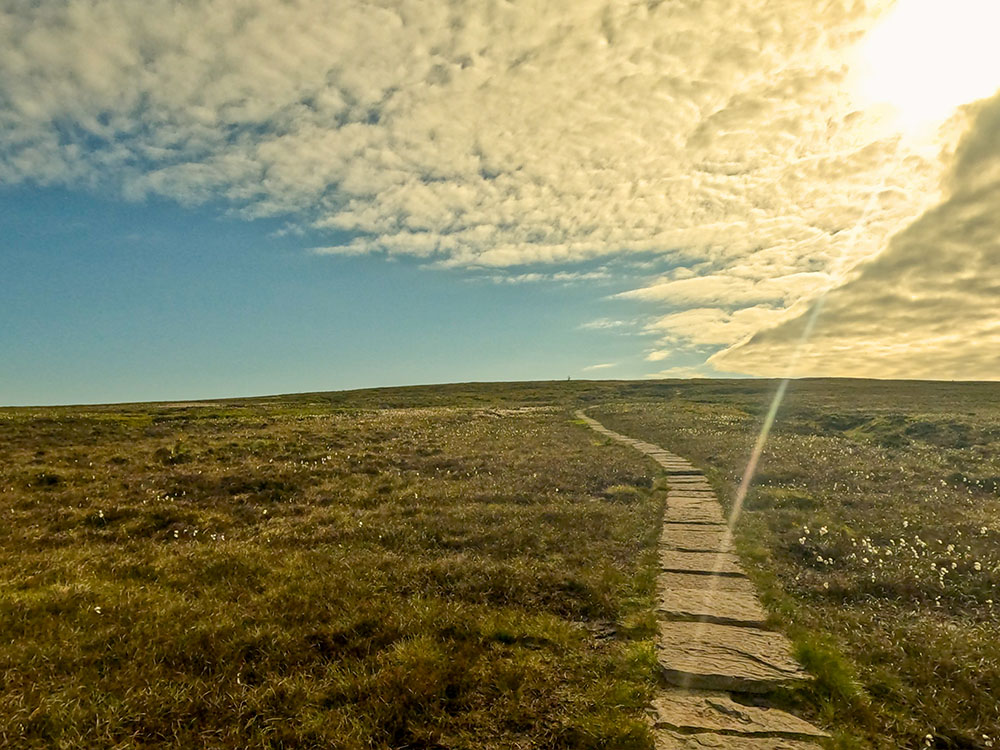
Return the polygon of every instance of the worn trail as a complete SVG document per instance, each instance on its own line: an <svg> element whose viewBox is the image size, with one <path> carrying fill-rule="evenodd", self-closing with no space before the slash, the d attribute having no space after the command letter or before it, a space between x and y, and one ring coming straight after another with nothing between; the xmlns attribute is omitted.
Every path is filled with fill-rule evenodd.
<svg viewBox="0 0 1000 750"><path fill-rule="evenodd" d="M668 484L667 505L659 548L661 570L658 580L659 630L656 655L666 684L653 703L652 712L657 750L685 750L704 747L722 750L816 750L816 740L828 736L813 725L779 709L767 707L767 693L811 679L794 658L788 639L766 627L766 617L755 591L732 550L731 534L717 497L703 474L686 460L658 446L611 431L579 410L576 415L600 434L635 448L656 461L666 471Z"/></svg>

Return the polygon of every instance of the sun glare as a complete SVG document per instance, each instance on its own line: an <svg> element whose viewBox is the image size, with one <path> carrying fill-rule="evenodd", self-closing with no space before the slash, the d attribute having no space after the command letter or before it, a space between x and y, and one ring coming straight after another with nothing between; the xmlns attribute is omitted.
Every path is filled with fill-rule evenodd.
<svg viewBox="0 0 1000 750"><path fill-rule="evenodd" d="M900 128L908 132L923 131L936 125L951 115L958 106L994 94L1000 86L1000 44L996 38L1000 25L1000 0L900 0L865 38L860 47L860 58L856 67L856 89L862 100L868 105L883 104L892 107Z"/></svg>

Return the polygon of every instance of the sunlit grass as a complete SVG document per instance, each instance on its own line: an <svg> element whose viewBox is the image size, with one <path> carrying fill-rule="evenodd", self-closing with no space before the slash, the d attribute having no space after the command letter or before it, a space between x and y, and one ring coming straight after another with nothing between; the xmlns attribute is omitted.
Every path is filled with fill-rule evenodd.
<svg viewBox="0 0 1000 750"><path fill-rule="evenodd" d="M1000 410L995 387L934 384L871 384L847 381L839 384L795 383L764 451L754 485L747 495L737 541L777 622L797 640L800 657L819 679L809 695L797 697L804 710L815 712L822 722L840 732L839 747L1000 747L1000 654L998 596L1000 581ZM695 389L666 403L651 402L593 410L609 427L663 444L706 467L711 477L734 494L768 402L767 386L748 386L745 392L723 397Z"/></svg>
<svg viewBox="0 0 1000 750"><path fill-rule="evenodd" d="M653 594L663 486L652 462L591 432L570 417L582 405L613 429L661 444L697 462L731 500L775 386L762 381L472 384L242 400L178 408L167 405L0 410L0 711L0 745L15 747L436 747L649 748L643 709L656 685ZM997 585L1000 581L1000 388L994 385L814 381L792 384L746 501L736 542L777 627L787 630L817 681L810 689L778 698L833 731L839 748L928 747L1000 747L1000 657Z"/></svg>
<svg viewBox="0 0 1000 750"><path fill-rule="evenodd" d="M663 498L653 488L653 467L623 447L602 444L558 410L332 408L327 401L305 405L280 400L214 407L141 407L4 411L0 420L0 672L0 745L11 747L327 747L346 748L517 747L648 748L651 740L641 715L655 684L651 620L656 541Z"/></svg>

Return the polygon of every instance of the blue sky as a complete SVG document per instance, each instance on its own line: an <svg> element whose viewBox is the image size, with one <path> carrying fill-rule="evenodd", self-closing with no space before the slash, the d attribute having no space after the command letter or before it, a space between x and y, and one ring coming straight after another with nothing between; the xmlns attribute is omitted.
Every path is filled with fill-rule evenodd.
<svg viewBox="0 0 1000 750"><path fill-rule="evenodd" d="M0 400L6 405L200 398L437 382L643 376L654 367L643 360L640 334L580 327L601 317L636 313L633 302L594 298L595 286L561 282L499 283L479 273L422 270L412 260L387 261L380 257L329 257L309 253L310 238L293 234L279 235L281 221L228 218L221 206L182 207L171 201L151 199L139 203L100 198L86 192L25 187L0 191L0 237L4 237L0 295L4 299L5 323L0 330L0 347L5 353L0 370ZM617 362L615 367L586 371L587 366ZM604 287L610 294L621 281L612 278Z"/></svg>
<svg viewBox="0 0 1000 750"><path fill-rule="evenodd" d="M429 382L584 377L850 376L990 380L1000 372L1000 52L992 37L1000 12L993 0L843 0L775 0L644 3L610 0L522 3L288 0L41 0L0 0L0 405L211 397Z"/></svg>

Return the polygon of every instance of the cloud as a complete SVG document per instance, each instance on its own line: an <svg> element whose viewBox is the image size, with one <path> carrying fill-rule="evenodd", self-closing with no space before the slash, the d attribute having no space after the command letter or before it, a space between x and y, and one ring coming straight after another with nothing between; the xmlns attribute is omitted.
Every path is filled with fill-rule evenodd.
<svg viewBox="0 0 1000 750"><path fill-rule="evenodd" d="M608 279L612 276L607 269L598 269L591 271L562 271L550 273L534 272L514 274L510 273L502 274L493 274L488 276L471 278L482 278L497 284L516 284L546 282L560 283L566 285L584 282Z"/></svg>
<svg viewBox="0 0 1000 750"><path fill-rule="evenodd" d="M681 0L633 3L581 0L536 4L387 0L378 4L316 0L144 0L10 0L0 5L0 184L66 185L116 193L134 199L160 194L190 205L220 200L245 217L282 217L289 232L307 233L315 254L410 256L433 269L466 269L502 283L606 281L602 271L575 272L571 265L613 256L668 261L669 273L631 285L618 296L653 311L647 331L660 337L660 351L725 349L712 362L757 373L774 369L757 342L795 339L792 317L832 288L823 320L847 319L839 300L876 318L924 325L921 315L902 314L897 292L866 281L902 253L917 260L918 235L948 242L946 254L979 262L944 225L984 205L973 193L983 174L947 175L947 160L966 121L956 118L930 148L899 139L879 110L861 108L847 89L855 46L883 8L880 2ZM979 142L967 138L955 159L973 163L992 148L982 126ZM869 332L872 347L888 345L896 331L884 322ZM952 345L973 348L990 329L974 326ZM922 230L903 232L882 261L871 264L894 236L923 214ZM847 359L811 358L817 368L845 369ZM959 284L945 263L926 266ZM945 198L934 225L927 212Z"/></svg>
<svg viewBox="0 0 1000 750"><path fill-rule="evenodd" d="M855 220L873 174L897 155L897 143L875 139L865 118L852 111L841 90L843 57L866 18L864 5L819 7L810 0L627 4L580 0L532 7L459 2L432 6L402 0L381 4L212 0L180 5L168 0L45 1L7 4L0 25L0 180L112 186L131 196L163 194L189 204L224 198L248 216L288 215L331 236L326 252L381 252L433 259L445 267L557 264L622 253L664 253L725 266L750 256L760 272L808 273L843 242L836 235ZM879 233L913 214L913 203L934 189L935 165L916 157L901 169L872 220L873 239L855 252L859 259L875 250Z"/></svg>
<svg viewBox="0 0 1000 750"><path fill-rule="evenodd" d="M701 304L722 304L728 306L739 306L766 303L782 303L815 294L830 287L831 279L827 273L803 273L788 274L784 276L755 278L746 276L716 274L660 281L642 288L617 294L619 298L664 302L679 306Z"/></svg>
<svg viewBox="0 0 1000 750"><path fill-rule="evenodd" d="M677 366L649 374L645 377L655 379L684 379L703 378L710 377L699 366Z"/></svg>
<svg viewBox="0 0 1000 750"><path fill-rule="evenodd" d="M617 320L605 318L600 318L592 321L589 321L580 325L579 328L585 330L614 330L633 325L629 321Z"/></svg>
<svg viewBox="0 0 1000 750"><path fill-rule="evenodd" d="M760 305L733 311L708 307L688 309L661 317L646 325L646 332L658 334L663 342L679 344L683 347L708 347L726 345L744 338L770 323L774 323L784 315L784 311L777 308Z"/></svg>
<svg viewBox="0 0 1000 750"><path fill-rule="evenodd" d="M792 360L797 358L794 374L961 380L996 379L1000 370L1000 143L995 136L1000 128L1000 95L977 108L973 125L959 146L947 179L948 197L893 238L885 252L858 268L856 276L799 315L758 332L743 343L713 356L710 364L724 370L783 376ZM815 316L815 327L809 333L808 323Z"/></svg>
<svg viewBox="0 0 1000 750"><path fill-rule="evenodd" d="M580 369L585 372L594 371L612 368L616 367L619 363L602 363L600 364L595 364L587 366Z"/></svg>

